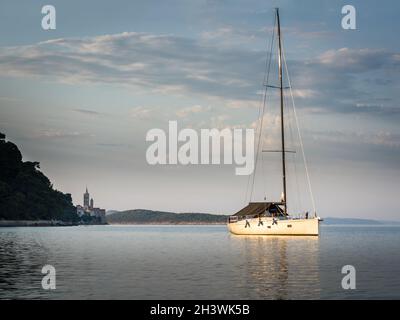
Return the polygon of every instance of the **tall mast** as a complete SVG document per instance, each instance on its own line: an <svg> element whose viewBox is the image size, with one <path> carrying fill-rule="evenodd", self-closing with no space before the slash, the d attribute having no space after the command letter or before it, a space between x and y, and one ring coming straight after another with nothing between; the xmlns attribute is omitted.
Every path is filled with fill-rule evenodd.
<svg viewBox="0 0 400 320"><path fill-rule="evenodd" d="M279 57L279 70L280 92L280 98L281 120L281 131L282 153L282 166L283 188L283 196L284 210L285 216L287 213L287 206L286 183L286 172L285 155L285 151L284 128L284 123L283 100L283 86L282 63L282 54L281 35L280 24L279 9L276 7L277 26L278 30L278 35Z"/></svg>

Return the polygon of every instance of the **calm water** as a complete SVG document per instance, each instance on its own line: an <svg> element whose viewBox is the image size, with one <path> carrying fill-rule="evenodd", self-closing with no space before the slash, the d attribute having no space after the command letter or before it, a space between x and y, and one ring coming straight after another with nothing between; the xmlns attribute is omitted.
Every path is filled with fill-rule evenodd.
<svg viewBox="0 0 400 320"><path fill-rule="evenodd" d="M371 298L375 299L390 298L400 299L400 227L388 226L322 226L320 237L247 237L230 235L224 226L80 226L76 227L39 228L0 228L0 298L94 299L300 299ZM357 272L357 290L341 290L341 267L347 264L355 265ZM57 289L52 291L41 289L41 267L46 264L52 264L57 270Z"/></svg>

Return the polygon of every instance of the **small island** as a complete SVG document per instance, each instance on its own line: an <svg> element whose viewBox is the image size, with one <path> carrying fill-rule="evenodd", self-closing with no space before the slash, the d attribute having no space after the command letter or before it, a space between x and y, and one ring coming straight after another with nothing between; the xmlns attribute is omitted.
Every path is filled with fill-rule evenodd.
<svg viewBox="0 0 400 320"><path fill-rule="evenodd" d="M225 224L228 218L228 215L218 214L194 213L179 213L160 211L156 211L144 209L136 209L130 210L109 213L106 218L109 224L165 224L182 225Z"/></svg>

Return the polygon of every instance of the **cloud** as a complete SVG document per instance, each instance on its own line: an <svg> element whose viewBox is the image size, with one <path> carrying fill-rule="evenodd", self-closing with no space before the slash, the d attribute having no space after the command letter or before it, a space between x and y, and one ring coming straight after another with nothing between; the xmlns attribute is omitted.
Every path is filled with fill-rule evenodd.
<svg viewBox="0 0 400 320"><path fill-rule="evenodd" d="M387 131L370 132L356 131L307 131L306 133L312 136L313 141L318 141L324 143L338 143L342 145L349 145L351 146L363 144L364 145L387 147L387 149L400 151L400 134L395 133Z"/></svg>
<svg viewBox="0 0 400 320"><path fill-rule="evenodd" d="M183 118L184 118L191 114L195 114L206 110L207 109L200 105L194 105L194 106L183 108L177 111L176 114L178 117Z"/></svg>
<svg viewBox="0 0 400 320"><path fill-rule="evenodd" d="M396 134L389 132L385 131L381 131L369 138L369 142L373 144L386 146L388 147L400 149L400 134Z"/></svg>
<svg viewBox="0 0 400 320"><path fill-rule="evenodd" d="M238 49L233 51L221 48L216 45L209 45L197 40L169 35L159 35L131 32L126 32L119 34L107 35L80 39L74 38L56 39L35 44L15 47L5 47L0 49L0 75L25 77L29 76L69 83L100 83L135 86L159 93L174 94L193 92L213 96L227 96L242 97L254 93L254 74L257 70L258 66L251 63L247 65L243 61L258 61L262 64L264 54L260 52L254 52Z"/></svg>
<svg viewBox="0 0 400 320"><path fill-rule="evenodd" d="M138 119L150 119L152 116L154 108L146 107L142 106L138 106L131 109L129 113L130 117Z"/></svg>
<svg viewBox="0 0 400 320"><path fill-rule="evenodd" d="M114 143L97 143L96 145L103 147L110 148L115 148L128 147L130 146L126 144Z"/></svg>
<svg viewBox="0 0 400 320"><path fill-rule="evenodd" d="M75 139L89 137L93 137L93 134L78 132L80 131L73 131L69 132L56 130L44 130L42 131L36 135L38 138L53 139Z"/></svg>
<svg viewBox="0 0 400 320"><path fill-rule="evenodd" d="M73 109L73 111L83 114L91 116L96 116L103 115L101 114L103 113L99 112L93 110L83 109Z"/></svg>
<svg viewBox="0 0 400 320"><path fill-rule="evenodd" d="M30 45L0 48L0 76L34 77L74 84L96 83L135 87L154 94L191 96L196 95L203 98L223 100L225 106L234 108L257 107L265 62L266 51L237 46L221 45L220 41L210 41L206 40L227 37L236 31L230 26L204 33L200 39L194 39L165 34L155 34L130 32L92 37L55 39ZM374 101L390 96L395 97L399 94L394 86L399 82L400 54L382 49L363 48L359 49L342 48L328 50L315 57L311 57L307 60L289 60L288 64L292 78L294 96L302 102L297 105L309 112L361 113L383 116L399 115L399 105L393 105L393 101ZM132 109L131 117L147 118L151 110L142 109ZM97 115L94 110L76 109L76 111L90 115ZM359 107L364 104L376 105L376 107Z"/></svg>
<svg viewBox="0 0 400 320"><path fill-rule="evenodd" d="M1 97L0 95L0 101L11 102L21 102L22 100L17 98L11 97Z"/></svg>
<svg viewBox="0 0 400 320"><path fill-rule="evenodd" d="M293 27L281 27L281 31L283 35L287 36L291 36L295 38L302 38L306 40L331 37L335 34L331 31L325 30L320 30L316 31L317 28L321 28L321 26L313 26L310 31L305 28ZM257 34L260 36L265 38L265 35L272 34L274 27L272 26L267 26L258 30Z"/></svg>
<svg viewBox="0 0 400 320"><path fill-rule="evenodd" d="M201 40L211 43L218 43L219 45L230 46L235 46L253 44L265 44L265 39L271 37L272 34L275 28L271 26L259 28L243 28L243 25L239 28L232 25L223 25L225 26L218 27L211 30L203 31L200 35ZM333 33L325 30L315 31L315 28L311 31L303 29L291 27L281 27L282 33L286 36L291 36L297 39L307 40L330 37Z"/></svg>
<svg viewBox="0 0 400 320"><path fill-rule="evenodd" d="M298 98L309 98L314 97L319 93L314 90L308 89L294 89L293 91L292 89L293 97Z"/></svg>
<svg viewBox="0 0 400 320"><path fill-rule="evenodd" d="M258 108L260 105L260 101L256 100L252 100L234 99L229 99L225 100L225 105L230 108L234 109L247 108Z"/></svg>
<svg viewBox="0 0 400 320"><path fill-rule="evenodd" d="M249 45L250 43L255 44L259 41L263 44L262 38L265 38L266 34L263 30L250 30L242 28L236 28L230 25L228 26L224 26L211 30L205 31L200 34L200 40L207 44L216 44L220 46L227 46L231 47L234 46L238 46Z"/></svg>
<svg viewBox="0 0 400 320"><path fill-rule="evenodd" d="M382 49L368 49L370 48L357 49L341 48L336 50L328 50L319 56L317 62L321 65L348 73L353 72L357 73L364 72L368 72L372 70L383 68L389 68L393 66L398 67L400 66L399 60L395 58L397 55Z"/></svg>
<svg viewBox="0 0 400 320"><path fill-rule="evenodd" d="M400 114L400 107L394 102L399 94L394 85L399 81L400 62L396 58L397 54L387 50L366 48L358 49L341 48L326 51L313 59L309 59L305 61L288 61L295 96L302 98L298 106L305 108L309 111L321 113L351 113L387 117Z"/></svg>
<svg viewBox="0 0 400 320"><path fill-rule="evenodd" d="M204 31L201 35L202 38L208 40L213 39L217 39L222 38L220 37L226 38L227 35L231 35L234 34L234 30L231 26L229 26L218 28L217 29L210 31Z"/></svg>

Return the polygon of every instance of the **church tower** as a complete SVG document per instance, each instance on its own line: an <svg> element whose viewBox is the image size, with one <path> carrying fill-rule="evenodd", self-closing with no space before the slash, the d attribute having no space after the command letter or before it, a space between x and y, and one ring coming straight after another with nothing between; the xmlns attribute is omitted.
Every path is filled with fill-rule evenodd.
<svg viewBox="0 0 400 320"><path fill-rule="evenodd" d="M94 207L94 202L93 198L91 198L90 203L90 209L93 209Z"/></svg>
<svg viewBox="0 0 400 320"><path fill-rule="evenodd" d="M87 187L86 186L86 191L83 196L83 205L86 209L89 208L89 198L90 198Z"/></svg>

